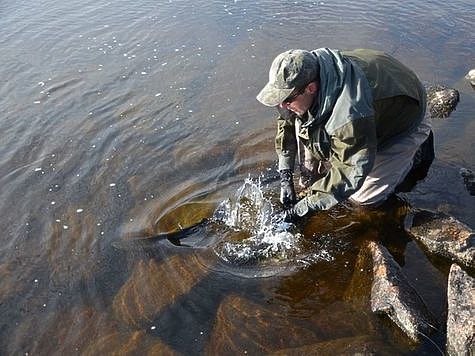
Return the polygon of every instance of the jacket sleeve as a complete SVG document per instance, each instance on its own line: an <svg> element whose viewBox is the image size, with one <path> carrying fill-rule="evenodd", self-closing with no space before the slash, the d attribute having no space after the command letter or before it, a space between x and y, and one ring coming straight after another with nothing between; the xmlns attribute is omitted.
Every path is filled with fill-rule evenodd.
<svg viewBox="0 0 475 356"><path fill-rule="evenodd" d="M346 199L360 188L373 166L377 147L376 131L373 117L366 117L353 120L336 130L330 136L331 144L330 161L331 167L325 177L315 182L311 187L311 194L297 203L295 209L299 216L303 216L309 211L326 210Z"/></svg>
<svg viewBox="0 0 475 356"><path fill-rule="evenodd" d="M275 147L278 158L278 170L281 171L287 169L294 170L296 152L297 148L295 128L295 116L286 110L279 110L279 116L277 120L277 133L275 139Z"/></svg>

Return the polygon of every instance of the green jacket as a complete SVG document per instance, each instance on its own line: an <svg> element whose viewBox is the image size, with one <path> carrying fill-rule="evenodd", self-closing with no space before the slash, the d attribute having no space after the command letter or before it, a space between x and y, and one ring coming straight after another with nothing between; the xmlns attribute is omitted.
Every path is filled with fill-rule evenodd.
<svg viewBox="0 0 475 356"><path fill-rule="evenodd" d="M295 120L301 120L301 126L298 135L304 144L317 159L328 161L331 167L326 176L315 182L311 187L311 194L295 205L298 215L303 216L310 210L325 210L346 199L360 188L365 178L371 170L377 150L390 144L417 127L425 116L426 98L424 87L413 72L398 61L385 53L366 49L343 52L326 49L318 49L313 52L321 56L320 67L320 92L318 98L307 114L300 118L290 112L280 111L275 144L279 160L279 170L288 169L293 170L296 154L296 143Z"/></svg>

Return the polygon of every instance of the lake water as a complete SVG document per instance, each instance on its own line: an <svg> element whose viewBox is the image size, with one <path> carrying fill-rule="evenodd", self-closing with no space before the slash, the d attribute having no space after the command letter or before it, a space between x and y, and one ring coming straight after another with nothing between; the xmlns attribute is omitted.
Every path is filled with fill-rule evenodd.
<svg viewBox="0 0 475 356"><path fill-rule="evenodd" d="M411 67L425 83L443 83L461 90L461 103L450 118L433 122L437 157L425 181L404 197L414 206L442 210L475 228L475 199L465 191L459 168L475 169L475 92L462 77L475 66L472 0L414 2L368 1L363 5L350 1L150 1L4 0L0 5L0 81L1 130L0 161L0 354L102 354L106 353L157 354L250 354L318 350L323 354L375 350L381 354L434 354L445 348L446 282L449 263L429 258L403 231L400 224L406 206L396 203L383 212L357 213L341 207L313 216L301 231L291 234L295 241L283 235L277 250L298 244L299 252L273 253L250 261L222 258L229 244L243 242L256 232L215 223L198 228L179 246L165 239L143 247L119 242L181 228L211 216L219 205L241 193L247 178L261 183L258 190L270 202L277 201L276 159L273 147L275 112L259 104L254 97L265 83L270 62L279 53L290 48L372 48L386 51ZM439 323L428 341L413 345L385 319L372 315L367 304L368 291L364 276L371 273L359 265L358 252L367 240L384 241ZM247 219L255 219L251 205Z"/></svg>

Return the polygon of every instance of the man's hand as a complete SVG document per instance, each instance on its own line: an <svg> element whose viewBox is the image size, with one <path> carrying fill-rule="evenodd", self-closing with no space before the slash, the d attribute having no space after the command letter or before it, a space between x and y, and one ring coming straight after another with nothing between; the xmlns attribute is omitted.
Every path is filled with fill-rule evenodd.
<svg viewBox="0 0 475 356"><path fill-rule="evenodd" d="M309 208L309 206L306 198L305 198L301 200L296 204L291 207L284 209L282 212L283 221L286 222L291 223L295 223L302 218L312 211Z"/></svg>
<svg viewBox="0 0 475 356"><path fill-rule="evenodd" d="M281 181L280 200L284 207L287 208L293 205L296 201L296 196L293 181L293 176L291 170L286 169L281 171L280 172Z"/></svg>
<svg viewBox="0 0 475 356"><path fill-rule="evenodd" d="M289 208L282 211L282 221L289 223L293 223L297 221L299 218L299 217L296 213L293 208Z"/></svg>

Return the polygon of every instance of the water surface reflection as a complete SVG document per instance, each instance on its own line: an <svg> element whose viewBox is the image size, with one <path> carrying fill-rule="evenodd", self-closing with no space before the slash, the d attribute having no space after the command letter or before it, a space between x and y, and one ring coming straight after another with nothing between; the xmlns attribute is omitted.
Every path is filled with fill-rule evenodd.
<svg viewBox="0 0 475 356"><path fill-rule="evenodd" d="M461 104L450 120L435 122L437 159L427 179L404 197L414 205L447 212L475 227L474 198L468 195L458 174L459 167L474 168L474 91L461 80L473 63L471 3L465 0L408 4L393 1L367 2L364 6L352 2L300 1L285 3L270 0L254 2L244 0L226 1L69 1L45 0L34 2L7 0L1 6L2 45L0 94L2 143L0 147L0 229L0 314L0 350L7 354L120 353L185 354L228 352L322 352L434 353L434 346L429 342L411 346L390 324L368 313L366 268L358 253L366 240L380 240L388 247L439 320L444 319L447 265L427 259L423 251L403 233L398 223L404 208L389 209L385 214L348 211L344 206L315 216L301 229L303 250L321 254L298 265L284 264L281 272L248 279L261 269L225 264L211 247L230 231L218 226L191 235L188 246L178 246L165 239L145 249L116 249L113 243L132 237L152 235L212 215L219 203L233 196L247 178L272 177L275 167L273 114L253 99L266 79L268 65L276 54L287 48L344 48L369 47L387 51L412 67L425 82L441 82L461 89ZM438 346L444 348L444 327L431 336ZM269 198L276 202L276 180L268 181Z"/></svg>

